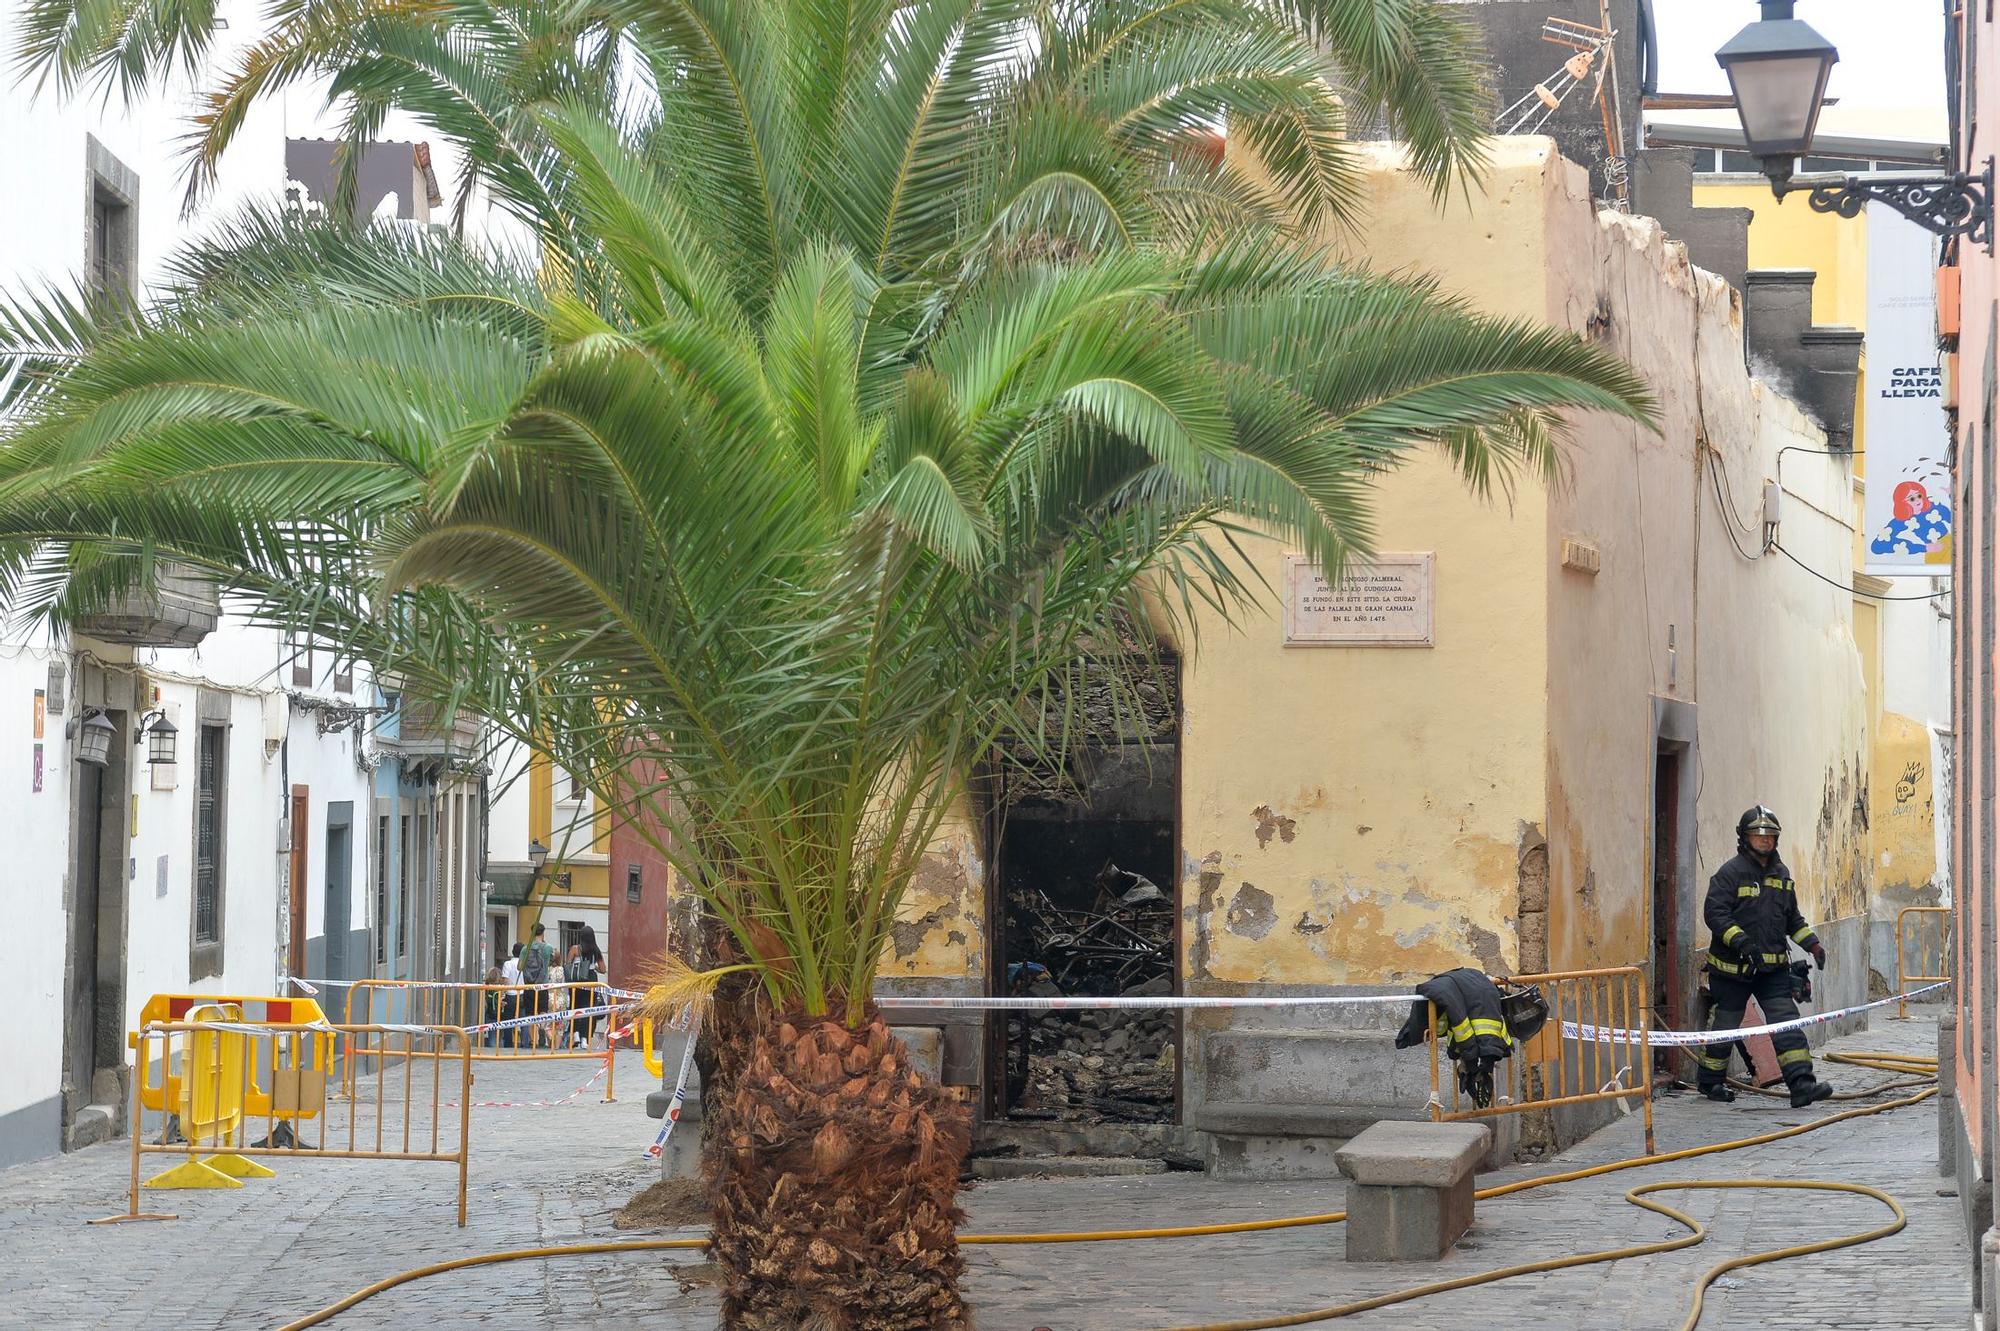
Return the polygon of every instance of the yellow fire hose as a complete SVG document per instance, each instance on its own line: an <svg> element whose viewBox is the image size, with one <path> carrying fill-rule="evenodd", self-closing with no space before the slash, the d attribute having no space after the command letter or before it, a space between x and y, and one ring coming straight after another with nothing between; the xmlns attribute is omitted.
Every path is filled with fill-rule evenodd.
<svg viewBox="0 0 2000 1331"><path fill-rule="evenodd" d="M1522 1275L1673 1251L1703 1242L1708 1231L1698 1222L1673 1208L1643 1199L1655 1192L1761 1188L1838 1192L1867 1196L1886 1205L1895 1215L1894 1222L1867 1232L1732 1258L1705 1271L1697 1283L1692 1308L1680 1331L1693 1331L1700 1318L1704 1293L1715 1279L1733 1269L1853 1246L1893 1235L1906 1226L1906 1215L1892 1196L1864 1185L1826 1181L1741 1179L1656 1182L1628 1190L1624 1200L1687 1226L1690 1233L1660 1243L1582 1254L1507 1267L1397 1291L1353 1303L1270 1318L1204 1324L1175 1331L1253 1331L1325 1321L1376 1308ZM706 1249L708 1238L683 1238L533 1247L451 1259L391 1275L278 1329L300 1331L318 1325L380 1293L421 1278L463 1268L524 1259L626 1252ZM1473 1196L1482 1200L1631 1169L1737 1150L1797 1136L1842 1122L1917 1104L1938 1094L1935 1085L1914 1095L1836 1113L1805 1124L1735 1140L1643 1156L1478 1190ZM1115 1241L1215 1236L1337 1223L1347 1218L1340 1212L1208 1225L1080 1232L960 1235L963 1246ZM1936 1060L1907 1054L1826 1054L1829 1061L1907 1076L1936 1076Z"/></svg>

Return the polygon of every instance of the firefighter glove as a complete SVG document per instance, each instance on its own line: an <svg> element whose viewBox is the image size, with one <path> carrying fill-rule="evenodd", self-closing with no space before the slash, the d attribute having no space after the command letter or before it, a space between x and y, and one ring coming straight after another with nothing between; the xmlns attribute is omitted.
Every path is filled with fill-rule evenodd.
<svg viewBox="0 0 2000 1331"><path fill-rule="evenodd" d="M1817 969L1824 970L1826 963L1827 953L1823 944L1815 940L1810 949Z"/></svg>

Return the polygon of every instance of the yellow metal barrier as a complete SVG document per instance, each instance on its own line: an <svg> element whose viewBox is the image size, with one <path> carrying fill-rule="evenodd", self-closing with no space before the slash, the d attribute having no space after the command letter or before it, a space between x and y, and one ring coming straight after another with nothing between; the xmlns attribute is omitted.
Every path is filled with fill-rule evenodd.
<svg viewBox="0 0 2000 1331"><path fill-rule="evenodd" d="M1950 907L1904 907L1898 914L1896 925L1896 942L1898 981L1898 993L1907 993L1912 984L1936 983L1950 979L1950 953L1949 949ZM1906 950L1906 924L1912 916L1916 916L1914 936L1916 954L1926 959L1933 954L1926 946L1926 940L1934 936L1936 942L1935 955L1939 963L1937 969L1944 974L1916 974L1911 972L1909 956ZM1898 1020L1907 1020L1907 1001L1898 1004Z"/></svg>
<svg viewBox="0 0 2000 1331"><path fill-rule="evenodd" d="M330 1026L243 1020L232 1005L190 1007L184 1020L147 1024L136 1035L129 1213L91 1223L176 1217L138 1211L141 1187L241 1187L234 1174L240 1161L252 1174L271 1175L247 1157L294 1160L365 1159L455 1163L458 1167L458 1225L466 1225L472 1071L471 1043L462 1029L359 1025ZM378 1060L374 1097L358 1096L340 1111L329 1112L330 1057L336 1038L353 1053ZM163 1084L153 1084L153 1069L173 1067L177 1051L182 1061L176 1110L183 1140L172 1140L173 1117L160 1112L157 1131L149 1141L144 1115L150 1106L168 1103ZM186 1163L142 1185L141 1157L152 1153L186 1156ZM318 1121L317 1140L307 1140L298 1122ZM264 1137L254 1144L247 1140L262 1117ZM456 1139L443 1125L456 1119ZM387 1067L392 1059L400 1065L401 1077ZM292 1135L280 1145L280 1124ZM429 1066L428 1087L418 1069Z"/></svg>
<svg viewBox="0 0 2000 1331"><path fill-rule="evenodd" d="M577 985L449 984L401 980L356 981L347 991L345 1024L393 1023L470 1029L520 1017L547 1015L552 1019L532 1026L471 1034L472 1059L605 1060L607 1068L603 1103L615 1102L615 1048L624 1033L608 1012L585 1019L586 1029L581 1031L561 1012L600 1005L593 997L605 988L602 982ZM351 1055L344 1064L343 1093L351 1097L357 1071L355 1057ZM553 1008L559 996L565 1008Z"/></svg>
<svg viewBox="0 0 2000 1331"><path fill-rule="evenodd" d="M1448 1055L1436 1036L1437 1010L1433 1004L1429 1039L1433 1050L1431 1112L1434 1121L1476 1120L1590 1102L1640 1099L1643 1112L1645 1154L1654 1152L1652 1059L1646 1007L1644 971L1638 967L1616 967L1496 978L1498 985L1538 986L1549 1006L1549 1020L1526 1044L1516 1044L1512 1058L1502 1065L1509 1084L1520 1087L1520 1099L1504 1094L1496 1079L1496 1101L1483 1109L1463 1102L1455 1077L1450 1081L1450 1108L1445 1107L1441 1072ZM1564 1024L1593 1029L1565 1041ZM1604 1040L1583 1037L1597 1032L1610 1035ZM1630 1074L1632 1085L1619 1085Z"/></svg>

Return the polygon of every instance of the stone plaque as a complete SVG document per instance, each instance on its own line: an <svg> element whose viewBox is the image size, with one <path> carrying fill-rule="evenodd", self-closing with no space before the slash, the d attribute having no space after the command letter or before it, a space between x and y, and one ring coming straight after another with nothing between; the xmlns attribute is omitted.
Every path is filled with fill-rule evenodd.
<svg viewBox="0 0 2000 1331"><path fill-rule="evenodd" d="M1433 552L1377 554L1371 561L1351 563L1339 587L1331 585L1312 562L1299 555L1287 555L1285 573L1285 643L1293 645L1433 646Z"/></svg>

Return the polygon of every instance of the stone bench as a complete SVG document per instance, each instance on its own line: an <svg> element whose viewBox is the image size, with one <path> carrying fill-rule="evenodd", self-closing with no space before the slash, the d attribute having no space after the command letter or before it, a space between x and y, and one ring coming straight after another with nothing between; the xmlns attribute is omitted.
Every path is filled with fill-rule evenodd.
<svg viewBox="0 0 2000 1331"><path fill-rule="evenodd" d="M1346 1258L1349 1262L1438 1261L1471 1226L1474 1212L1474 1169L1488 1150L1490 1133L1482 1124L1382 1121L1365 1130L1336 1152L1336 1162L1351 1182L1347 1189Z"/></svg>

